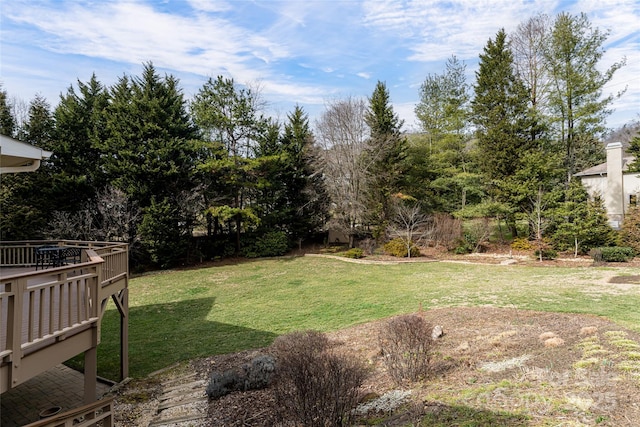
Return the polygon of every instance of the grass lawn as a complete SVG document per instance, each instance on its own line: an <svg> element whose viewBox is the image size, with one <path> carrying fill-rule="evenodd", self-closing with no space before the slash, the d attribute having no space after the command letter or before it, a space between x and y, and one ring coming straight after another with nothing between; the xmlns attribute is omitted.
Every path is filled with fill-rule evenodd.
<svg viewBox="0 0 640 427"><path fill-rule="evenodd" d="M578 267L573 268L484 265L443 262L408 263L393 265L360 264L320 257L299 257L255 261L197 269L161 272L132 278L129 290L130 376L140 377L179 361L266 346L278 335L292 331L310 329L329 331L394 315L435 307L487 305L546 311L589 313L606 317L634 330L640 331L640 286L608 284L605 279L612 275L637 275L638 271L630 268ZM103 322L102 341L98 349L99 375L117 379L119 370L119 315L111 301Z"/></svg>

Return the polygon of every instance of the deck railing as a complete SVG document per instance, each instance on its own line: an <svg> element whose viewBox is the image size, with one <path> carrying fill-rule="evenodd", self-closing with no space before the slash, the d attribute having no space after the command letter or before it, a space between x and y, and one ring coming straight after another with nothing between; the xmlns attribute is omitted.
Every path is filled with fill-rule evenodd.
<svg viewBox="0 0 640 427"><path fill-rule="evenodd" d="M109 397L91 404L63 413L29 424L24 427L94 427L98 426L103 427L111 427L115 424L114 420L113 397Z"/></svg>
<svg viewBox="0 0 640 427"><path fill-rule="evenodd" d="M0 280L0 365L1 374L0 389L3 392L18 385L51 367L96 346L99 341L99 323L108 298L122 295L118 301L119 309L126 315L126 291L128 276L128 253L126 244L76 241L40 242L2 242L0 248L0 263L3 268ZM13 273L9 267L21 267L25 270L36 265L35 249L46 244L82 248L82 255L79 263L59 267Z"/></svg>

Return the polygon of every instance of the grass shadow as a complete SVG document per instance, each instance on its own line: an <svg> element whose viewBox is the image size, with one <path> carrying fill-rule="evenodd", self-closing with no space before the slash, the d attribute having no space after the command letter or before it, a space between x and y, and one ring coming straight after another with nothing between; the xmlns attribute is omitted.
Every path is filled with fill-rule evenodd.
<svg viewBox="0 0 640 427"><path fill-rule="evenodd" d="M182 361L242 350L265 347L271 344L277 335L273 333L234 325L207 320L209 313L215 309L215 298L199 298L160 304L154 304L129 308L129 361L131 377L143 377L152 372ZM98 375L108 379L115 379L119 378L120 326L120 317L117 310L110 310L105 313L102 323L101 342L98 347ZM72 361L71 365L82 363L81 359Z"/></svg>

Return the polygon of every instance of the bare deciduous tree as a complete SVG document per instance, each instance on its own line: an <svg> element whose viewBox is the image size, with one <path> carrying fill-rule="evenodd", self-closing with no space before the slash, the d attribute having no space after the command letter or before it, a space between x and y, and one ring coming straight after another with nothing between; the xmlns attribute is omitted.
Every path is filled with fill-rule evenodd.
<svg viewBox="0 0 640 427"><path fill-rule="evenodd" d="M92 212L86 208L77 212L57 211L53 212L53 216L49 224L49 228L47 231L47 237L53 240L58 239L81 240L95 240L96 236L96 231L94 225L94 216Z"/></svg>
<svg viewBox="0 0 640 427"><path fill-rule="evenodd" d="M367 126L364 119L367 107L364 101L359 99L350 98L330 103L317 123L317 141L323 151L320 162L331 201L329 226L349 236L349 246L353 247L354 239L362 225L367 204L367 187L369 179L370 165L363 154L366 148L369 134Z"/></svg>
<svg viewBox="0 0 640 427"><path fill-rule="evenodd" d="M530 210L526 212L529 225L535 236L536 244L538 248L538 252L539 260L542 261L544 257L544 250L546 247L543 236L545 230L550 224L550 220L545 216L546 202L542 188L539 188L535 198L530 198L531 206Z"/></svg>
<svg viewBox="0 0 640 427"><path fill-rule="evenodd" d="M96 207L100 217L99 233L104 240L111 241L123 241L133 243L138 240L135 225L140 222L140 212L136 203L129 198L124 192L114 187L109 187L98 195Z"/></svg>
<svg viewBox="0 0 640 427"><path fill-rule="evenodd" d="M433 228L429 226L429 219L427 215L423 213L420 204L416 203L408 203L400 201L396 206L394 218L388 229L389 235L394 238L398 238L402 240L407 250L407 257L411 258L411 249L414 244L419 243L429 238L433 232Z"/></svg>
<svg viewBox="0 0 640 427"><path fill-rule="evenodd" d="M519 24L516 30L510 37L511 47L514 57L514 65L518 76L522 79L529 90L530 94L530 100L532 107L536 112L541 111L545 108L548 101L549 91L549 78L545 63L544 52L545 42L551 29L551 21L548 15L544 14L538 14Z"/></svg>

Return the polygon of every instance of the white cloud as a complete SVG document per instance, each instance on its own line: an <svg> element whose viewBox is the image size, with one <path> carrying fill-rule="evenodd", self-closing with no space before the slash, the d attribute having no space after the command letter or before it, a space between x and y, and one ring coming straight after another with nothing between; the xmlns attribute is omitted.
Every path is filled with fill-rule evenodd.
<svg viewBox="0 0 640 427"><path fill-rule="evenodd" d="M219 0L211 1L213 0L186 0L187 2L193 9L206 12L222 12L227 11L232 9L232 5L225 1Z"/></svg>
<svg viewBox="0 0 640 427"><path fill-rule="evenodd" d="M610 64L626 54L628 65L618 72L608 88L614 91L630 85L627 93L613 107L628 114L639 105L640 45L637 22L640 18L640 5L634 0L603 1L599 0L364 0L301 1L293 0L269 1L176 0L160 4L152 0L114 0L107 2L76 0L69 2L13 0L2 4L2 77L9 92L14 87L34 87L29 95L43 89L56 94L63 91L78 78L87 79L93 69L106 84L120 75L139 71L143 62L152 61L155 66L188 82L185 93L194 93L207 77L221 75L232 77L239 83L261 81L265 98L280 103L320 105L326 97L371 95L373 78L387 82L405 117L411 118L421 82L428 73L442 73L446 59L453 54L466 63L470 84L480 54L488 39L493 38L501 27L508 31L540 11L553 16L563 9L573 14L584 10L595 27L612 30L602 64Z"/></svg>
<svg viewBox="0 0 640 427"><path fill-rule="evenodd" d="M52 51L83 55L130 63L139 63L150 61L161 67L206 75L228 72L240 80L250 80L258 78L263 74L260 68L263 64L285 57L288 53L278 45L259 35L238 27L223 19L207 15L188 17L159 12L144 4L123 1L119 2L103 3L91 9L80 4L72 4L69 8L56 10L37 8L30 8L14 11L13 18L21 22L33 25L44 31L48 36L39 41Z"/></svg>

